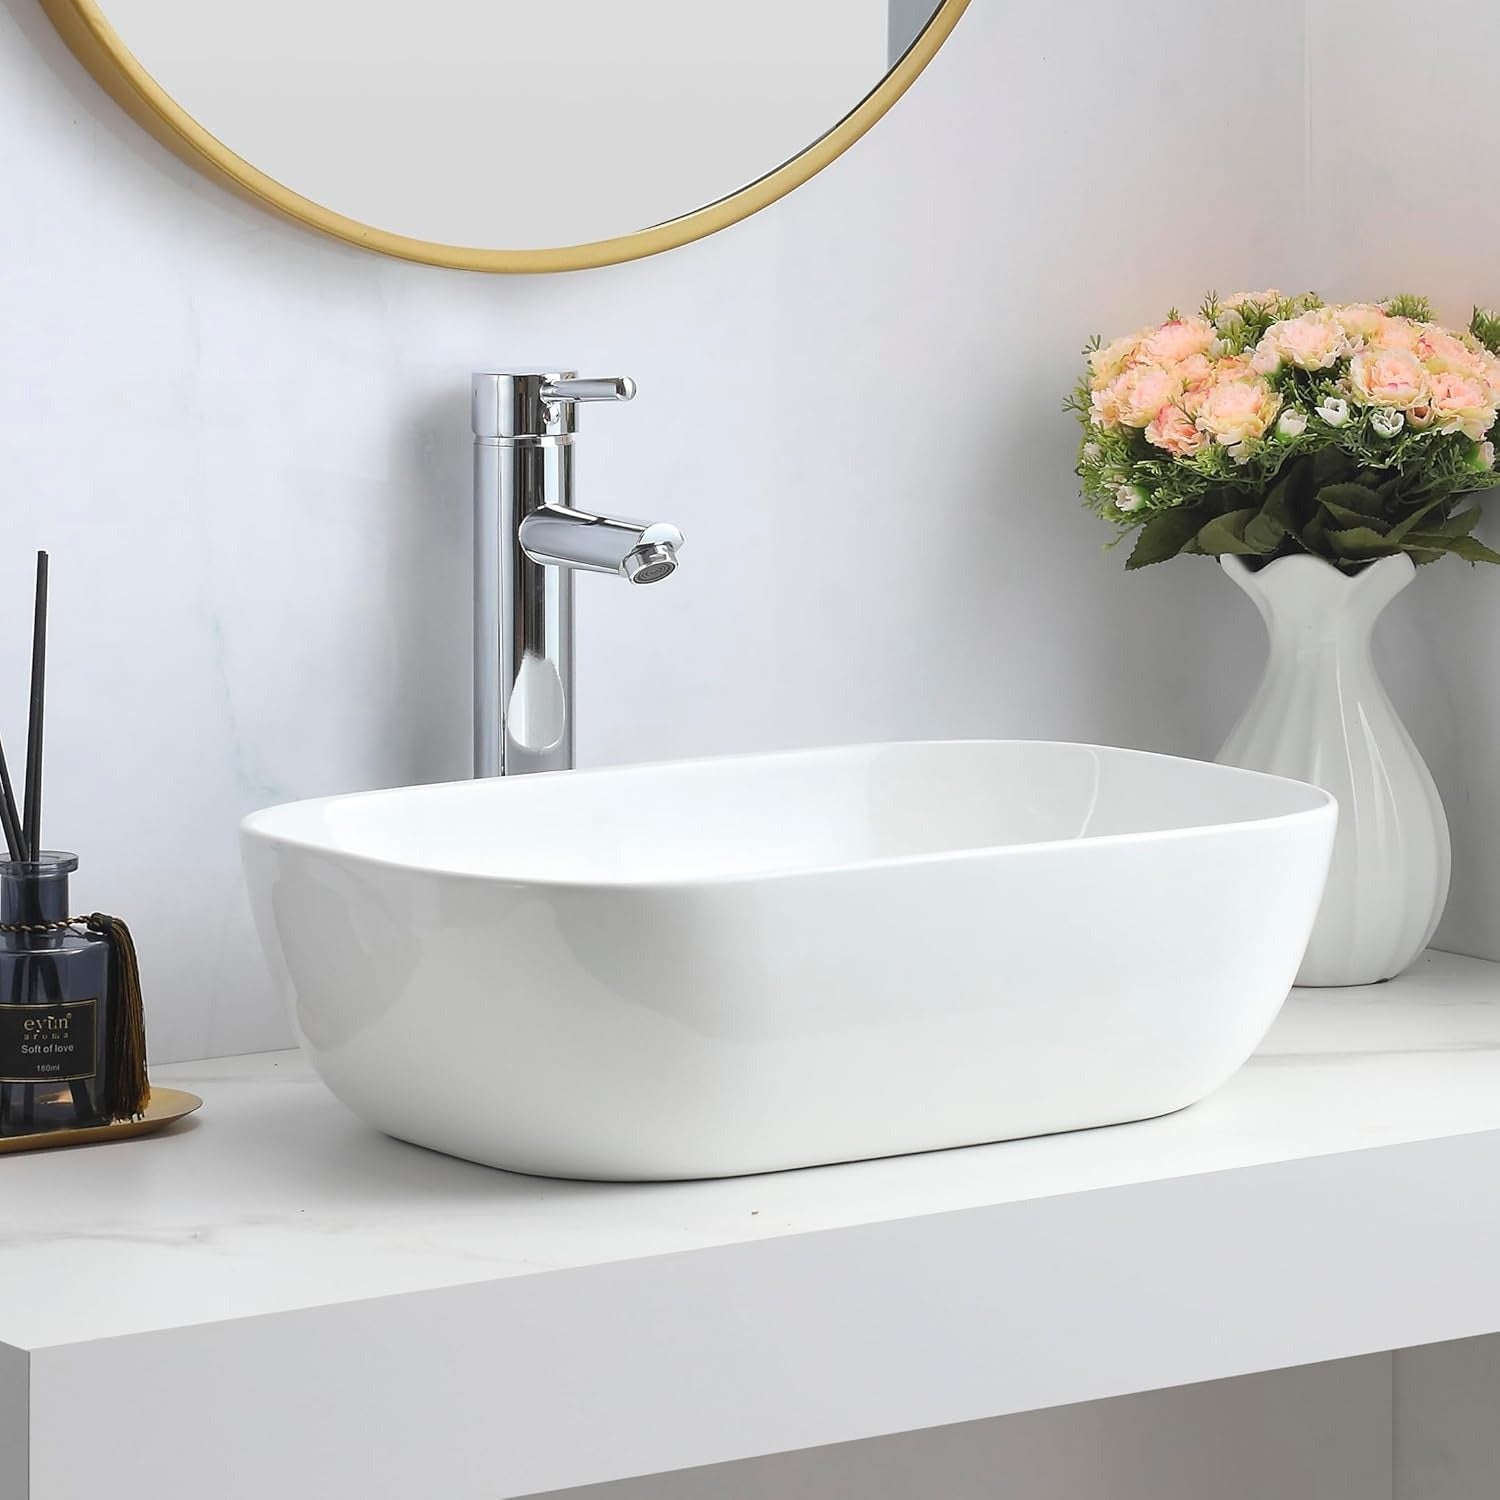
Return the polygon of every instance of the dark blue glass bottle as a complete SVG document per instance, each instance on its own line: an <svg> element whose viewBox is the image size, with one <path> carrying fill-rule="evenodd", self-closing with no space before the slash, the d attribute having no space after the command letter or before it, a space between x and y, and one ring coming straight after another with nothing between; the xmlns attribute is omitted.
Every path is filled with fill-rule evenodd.
<svg viewBox="0 0 1500 1500"><path fill-rule="evenodd" d="M108 1117L107 1072L110 945L101 935L69 927L69 875L78 867L77 857L69 853L45 852L35 861L0 860L0 1137L105 1123Z"/></svg>

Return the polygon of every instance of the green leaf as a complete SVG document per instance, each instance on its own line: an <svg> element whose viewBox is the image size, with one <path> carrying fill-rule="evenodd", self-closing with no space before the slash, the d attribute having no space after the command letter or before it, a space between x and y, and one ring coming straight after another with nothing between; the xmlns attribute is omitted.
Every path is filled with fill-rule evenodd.
<svg viewBox="0 0 1500 1500"><path fill-rule="evenodd" d="M1245 532L1248 525L1259 513L1255 506L1231 511L1208 521L1197 533L1197 543L1204 553L1216 556L1227 554L1242 555L1260 555L1261 549L1247 541Z"/></svg>
<svg viewBox="0 0 1500 1500"><path fill-rule="evenodd" d="M1245 543L1258 554L1264 556L1275 552L1285 539L1288 531L1289 521L1284 522L1273 513L1272 505L1268 500L1267 504L1246 523L1243 534Z"/></svg>
<svg viewBox="0 0 1500 1500"><path fill-rule="evenodd" d="M1263 516L1279 525L1286 531L1293 527L1291 478L1288 476L1280 479L1268 492L1262 511Z"/></svg>
<svg viewBox="0 0 1500 1500"><path fill-rule="evenodd" d="M1404 317L1419 322L1430 322L1433 316L1433 310L1430 302L1427 298L1412 294L1399 294L1385 300L1383 304L1385 311L1393 317Z"/></svg>
<svg viewBox="0 0 1500 1500"><path fill-rule="evenodd" d="M1398 541L1409 536L1433 510L1445 503L1446 496L1440 496L1420 506L1409 515L1405 517L1387 533L1389 540ZM1467 532L1478 518L1477 507L1473 513L1473 519L1461 528L1460 534ZM1443 522L1437 529L1446 534L1449 522Z"/></svg>
<svg viewBox="0 0 1500 1500"><path fill-rule="evenodd" d="M1335 480L1338 475L1350 473L1351 461L1337 446L1320 449L1313 454L1310 467L1310 480L1314 489L1321 489Z"/></svg>
<svg viewBox="0 0 1500 1500"><path fill-rule="evenodd" d="M1412 550L1450 553L1473 563L1483 562L1500 565L1500 554L1472 536L1462 535L1446 535L1434 533L1414 533L1407 538L1407 547Z"/></svg>
<svg viewBox="0 0 1500 1500"><path fill-rule="evenodd" d="M1317 491L1317 501L1331 508L1336 506L1345 511L1369 518L1381 517L1384 509L1380 496L1373 488L1357 483L1344 482L1328 484Z"/></svg>
<svg viewBox="0 0 1500 1500"><path fill-rule="evenodd" d="M1430 532L1452 537L1468 536L1481 518L1482 512L1480 507L1474 506L1466 510L1452 515L1435 527L1425 528Z"/></svg>
<svg viewBox="0 0 1500 1500"><path fill-rule="evenodd" d="M1500 318L1492 311L1476 306L1471 317L1470 332L1492 353L1500 352Z"/></svg>
<svg viewBox="0 0 1500 1500"><path fill-rule="evenodd" d="M1320 503L1328 513L1341 527L1349 528L1370 527L1383 535L1387 524L1383 518L1348 508L1340 504L1324 499L1320 496Z"/></svg>
<svg viewBox="0 0 1500 1500"><path fill-rule="evenodd" d="M1352 560L1366 560L1396 553L1401 549L1379 532L1369 527L1355 527L1329 531L1326 538L1337 557Z"/></svg>
<svg viewBox="0 0 1500 1500"><path fill-rule="evenodd" d="M1174 508L1156 513L1143 525L1136 543L1126 564L1127 570L1133 570L1162 562L1178 555L1186 544L1196 535L1202 523L1201 513L1185 508Z"/></svg>

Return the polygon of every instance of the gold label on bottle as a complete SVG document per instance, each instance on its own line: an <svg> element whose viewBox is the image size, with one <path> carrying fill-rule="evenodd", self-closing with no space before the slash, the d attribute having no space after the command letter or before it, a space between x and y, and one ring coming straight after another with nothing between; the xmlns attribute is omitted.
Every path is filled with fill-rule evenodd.
<svg viewBox="0 0 1500 1500"><path fill-rule="evenodd" d="M97 1023L97 998L78 1001L33 1005L0 1005L0 1083L30 1084L75 1081L93 1078L98 1070Z"/></svg>

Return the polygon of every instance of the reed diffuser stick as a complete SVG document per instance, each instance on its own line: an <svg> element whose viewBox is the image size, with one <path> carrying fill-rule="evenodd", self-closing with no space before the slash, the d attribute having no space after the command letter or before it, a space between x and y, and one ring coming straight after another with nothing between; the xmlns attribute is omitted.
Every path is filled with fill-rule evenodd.
<svg viewBox="0 0 1500 1500"><path fill-rule="evenodd" d="M14 862L26 858L26 849L12 783L3 747L0 744L0 822L9 856Z"/></svg>
<svg viewBox="0 0 1500 1500"><path fill-rule="evenodd" d="M25 772L23 833L27 859L38 861L41 850L41 808L48 588L48 553L39 550L37 562L26 768Z"/></svg>
<svg viewBox="0 0 1500 1500"><path fill-rule="evenodd" d="M37 555L27 748L24 788L24 818L21 832L26 858L34 865L39 861L41 849L41 808L48 590L48 553L40 550ZM36 1085L29 1083L23 1087L22 1125L34 1124ZM44 963L41 974L44 994L61 996L56 975Z"/></svg>

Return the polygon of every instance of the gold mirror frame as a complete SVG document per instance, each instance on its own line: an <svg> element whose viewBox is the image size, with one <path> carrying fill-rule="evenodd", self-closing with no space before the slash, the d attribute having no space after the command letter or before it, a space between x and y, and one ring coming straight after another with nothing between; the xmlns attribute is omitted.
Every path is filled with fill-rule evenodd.
<svg viewBox="0 0 1500 1500"><path fill-rule="evenodd" d="M610 265L655 254L696 240L748 217L804 183L846 150L885 114L933 58L956 24L969 0L941 0L923 32L880 83L846 116L800 154L731 195L685 215L624 236L551 249L515 251L448 245L397 234L353 220L306 198L266 175L210 134L163 90L123 43L94 0L41 0L42 7L67 45L100 86L145 130L215 182L287 218L364 248L395 257L453 269L516 273L556 272Z"/></svg>

